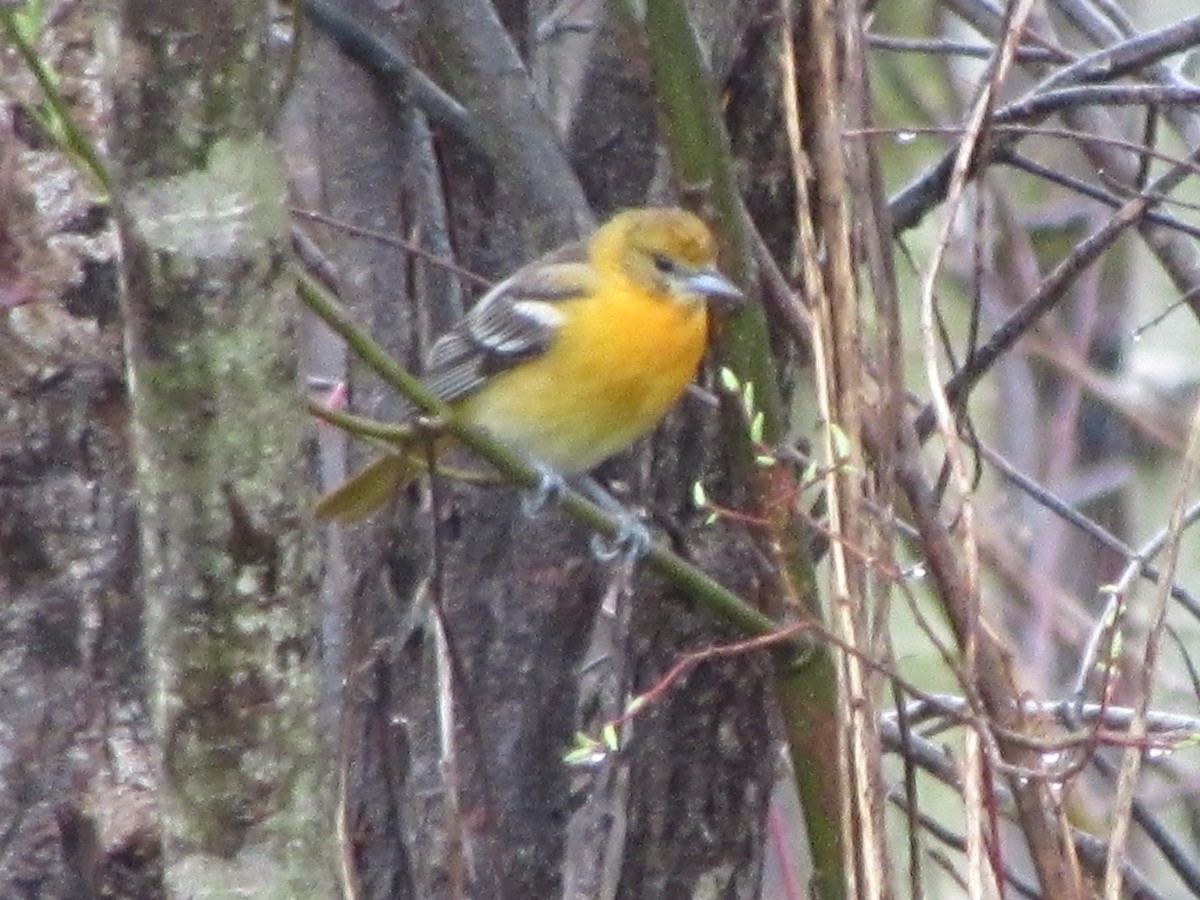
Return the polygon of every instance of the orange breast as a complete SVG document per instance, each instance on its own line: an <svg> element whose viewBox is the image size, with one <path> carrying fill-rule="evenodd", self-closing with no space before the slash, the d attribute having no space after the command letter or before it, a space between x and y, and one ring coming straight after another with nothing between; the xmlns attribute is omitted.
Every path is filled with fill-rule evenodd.
<svg viewBox="0 0 1200 900"><path fill-rule="evenodd" d="M500 440L567 474L584 471L624 448L654 427L693 379L706 346L707 318L703 303L686 304L633 289L618 292L565 303L562 309L567 320L547 352L501 375L464 403L460 412L469 423L485 428Z"/></svg>

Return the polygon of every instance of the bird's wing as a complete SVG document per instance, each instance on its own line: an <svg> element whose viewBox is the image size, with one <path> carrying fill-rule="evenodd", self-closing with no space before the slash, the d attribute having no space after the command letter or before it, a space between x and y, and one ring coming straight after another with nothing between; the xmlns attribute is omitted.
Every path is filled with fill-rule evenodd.
<svg viewBox="0 0 1200 900"><path fill-rule="evenodd" d="M563 321L562 311L557 306L561 301L586 295L593 289L595 274L590 267L579 261L581 251L573 245L521 269L489 291L455 326L435 343L429 354L423 381L430 390L444 402L450 403L474 392L492 376L545 351Z"/></svg>

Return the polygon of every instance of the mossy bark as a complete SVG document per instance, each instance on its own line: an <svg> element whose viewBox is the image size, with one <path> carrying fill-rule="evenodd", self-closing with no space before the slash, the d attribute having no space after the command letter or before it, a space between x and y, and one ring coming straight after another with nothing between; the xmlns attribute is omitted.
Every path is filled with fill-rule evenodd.
<svg viewBox="0 0 1200 900"><path fill-rule="evenodd" d="M295 314L286 266L287 234L282 167L268 130L273 119L266 7L248 1L205 6L129 2L121 6L112 61L116 72L115 196L121 215L124 333L132 393L147 635L155 727L161 761L161 805L166 881L170 896L339 897L329 751L318 721L320 646L317 607L318 558L310 530L295 345Z"/></svg>

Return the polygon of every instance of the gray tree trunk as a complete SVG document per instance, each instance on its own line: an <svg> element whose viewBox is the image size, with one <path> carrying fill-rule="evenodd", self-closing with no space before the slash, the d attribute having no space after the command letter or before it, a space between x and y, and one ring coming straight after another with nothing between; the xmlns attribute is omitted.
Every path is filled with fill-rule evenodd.
<svg viewBox="0 0 1200 900"><path fill-rule="evenodd" d="M329 742L318 718L321 653L317 602L319 561L311 527L304 452L307 424L300 405L284 179L272 129L276 104L266 5L246 0L211 5L122 3L112 68L121 74L115 91L114 179L123 250L123 306L134 425L147 639L155 729L161 763L159 793L166 887L171 897L339 897Z"/></svg>

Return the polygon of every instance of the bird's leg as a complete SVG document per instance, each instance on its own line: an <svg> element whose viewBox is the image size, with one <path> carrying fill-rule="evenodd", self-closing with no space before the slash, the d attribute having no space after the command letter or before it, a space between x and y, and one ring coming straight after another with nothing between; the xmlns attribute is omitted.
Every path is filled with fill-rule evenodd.
<svg viewBox="0 0 1200 900"><path fill-rule="evenodd" d="M618 531L608 543L598 535L593 535L589 545L592 553L598 560L609 561L620 558L624 566L631 567L646 554L652 545L652 537L649 530L636 514L632 513L590 476L583 476L577 482L582 493L619 521Z"/></svg>
<svg viewBox="0 0 1200 900"><path fill-rule="evenodd" d="M580 476L571 481L586 497L619 521L617 532L608 543L598 535L593 536L590 543L591 552L598 560L607 561L621 558L624 565L631 566L647 552L653 543L649 528L590 476ZM556 470L534 459L532 464L538 474L538 485L530 492L525 493L521 502L522 513L529 517L538 515L548 502L558 500L567 489L567 481Z"/></svg>
<svg viewBox="0 0 1200 900"><path fill-rule="evenodd" d="M566 489L566 483L562 475L546 464L536 461L531 462L538 475L538 485L530 492L524 493L521 500L521 508L524 515L528 517L536 516L545 506L550 501L555 501L561 497Z"/></svg>

